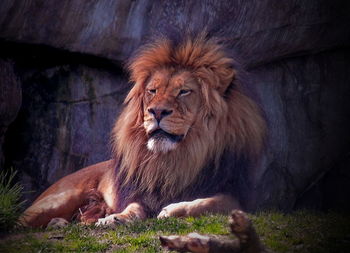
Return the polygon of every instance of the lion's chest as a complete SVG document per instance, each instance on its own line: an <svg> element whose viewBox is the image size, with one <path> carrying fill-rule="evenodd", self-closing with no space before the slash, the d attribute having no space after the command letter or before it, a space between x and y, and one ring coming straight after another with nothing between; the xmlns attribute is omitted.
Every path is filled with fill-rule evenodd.
<svg viewBox="0 0 350 253"><path fill-rule="evenodd" d="M148 192L142 190L138 183L129 183L123 186L119 185L119 208L122 209L132 202L138 202L142 203L149 215L153 216L159 213L162 208L167 205L176 202L193 200L197 198L209 197L218 193L227 193L237 196L240 191L242 178L244 175L243 167L245 167L242 161L234 161L230 155L225 154L222 158L219 166L215 171L214 168L213 163L209 163L206 167L202 169L194 181L188 186L175 194L172 192L164 192L162 188L162 184L157 185L153 190Z"/></svg>

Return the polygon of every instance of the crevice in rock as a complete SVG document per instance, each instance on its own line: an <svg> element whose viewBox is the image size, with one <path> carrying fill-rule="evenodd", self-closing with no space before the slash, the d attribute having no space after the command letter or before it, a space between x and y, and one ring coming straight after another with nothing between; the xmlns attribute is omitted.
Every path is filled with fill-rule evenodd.
<svg viewBox="0 0 350 253"><path fill-rule="evenodd" d="M69 64L72 65L84 65L93 68L112 71L120 75L125 75L123 69L122 63L120 62L93 55L76 52L71 52L66 50L55 48L45 45L13 42L2 39L0 39L0 58L9 58L15 60L17 68L27 70L33 69L40 70Z"/></svg>

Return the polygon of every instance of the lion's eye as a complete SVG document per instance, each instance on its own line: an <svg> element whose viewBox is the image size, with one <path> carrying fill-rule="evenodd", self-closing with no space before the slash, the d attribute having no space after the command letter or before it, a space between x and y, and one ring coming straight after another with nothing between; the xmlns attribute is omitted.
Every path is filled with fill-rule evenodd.
<svg viewBox="0 0 350 253"><path fill-rule="evenodd" d="M181 91L180 89L179 96L184 96L188 95L193 91L189 90L182 89Z"/></svg>
<svg viewBox="0 0 350 253"><path fill-rule="evenodd" d="M153 95L156 94L156 89L148 89L147 91L148 93Z"/></svg>

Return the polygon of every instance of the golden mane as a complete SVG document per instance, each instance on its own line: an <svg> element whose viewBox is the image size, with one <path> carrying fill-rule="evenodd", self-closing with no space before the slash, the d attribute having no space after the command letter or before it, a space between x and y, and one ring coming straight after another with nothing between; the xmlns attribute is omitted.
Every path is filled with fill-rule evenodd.
<svg viewBox="0 0 350 253"><path fill-rule="evenodd" d="M131 183L137 185L139 192L153 192L158 191L161 199L172 199L194 182L202 168L211 161L215 162L213 167L217 167L224 150L229 150L238 155L242 155L252 158L256 157L262 149L266 126L260 110L256 103L242 92L236 76L238 73L232 67L235 60L226 55L224 48L216 39L206 39L204 35L193 38L188 38L179 43L174 43L170 40L165 38L159 39L142 48L130 62L129 68L134 85L125 100L125 107L116 123L112 133L112 143L114 155L119 162L119 168L116 176L123 175L121 185ZM152 73L159 68L178 68L190 70L201 85L201 93L205 101L193 127L181 144L173 151L165 154L161 153L157 154L148 150L146 146L147 138L143 124L143 97L145 90L145 83Z"/></svg>

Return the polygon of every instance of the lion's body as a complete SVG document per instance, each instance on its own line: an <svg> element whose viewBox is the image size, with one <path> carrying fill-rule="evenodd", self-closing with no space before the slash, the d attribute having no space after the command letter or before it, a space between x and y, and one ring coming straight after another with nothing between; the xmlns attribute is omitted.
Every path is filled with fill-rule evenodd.
<svg viewBox="0 0 350 253"><path fill-rule="evenodd" d="M129 66L131 73L131 79L135 84L125 101L125 107L114 128L112 136L114 154L113 161L102 163L82 170L64 178L49 188L25 213L26 223L32 226L46 225L48 218L43 221L34 221L33 214L45 214L50 217L59 215L70 220L80 207L85 221L92 221L100 216L112 213L120 219L143 218L159 213L160 217L188 215L196 215L207 211L220 212L228 211L237 206L237 186L244 173L246 163L256 158L262 148L265 130L265 124L258 106L241 91L239 77L233 59L227 56L223 48L217 41L199 36L193 39L187 39L178 44L163 38L142 49L132 60ZM91 204L85 204L92 192L101 196ZM52 197L61 194L59 204L41 204L48 202L55 202ZM49 205L56 205L58 210L66 210L64 215L59 211L50 211ZM69 189L69 194L62 194L61 188Z"/></svg>

